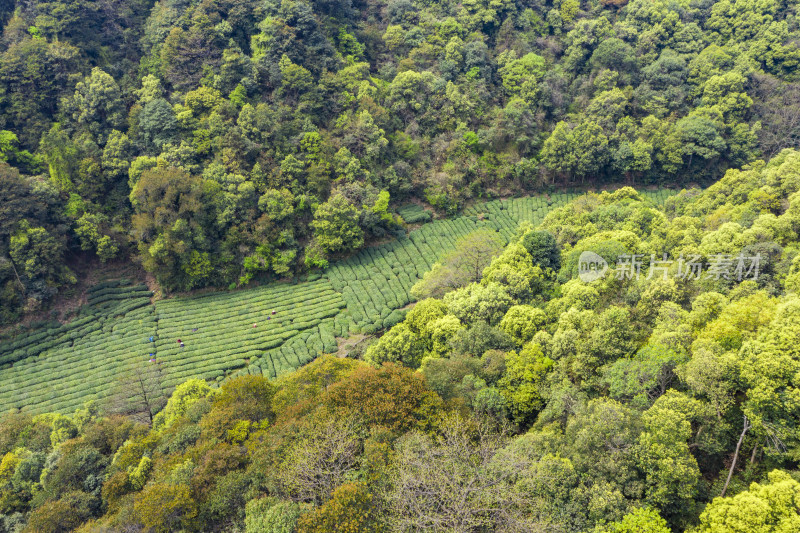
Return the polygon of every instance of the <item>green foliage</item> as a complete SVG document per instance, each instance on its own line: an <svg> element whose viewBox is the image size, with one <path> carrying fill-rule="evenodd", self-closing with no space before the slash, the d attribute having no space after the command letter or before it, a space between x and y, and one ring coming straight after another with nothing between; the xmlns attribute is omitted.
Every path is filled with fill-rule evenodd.
<svg viewBox="0 0 800 533"><path fill-rule="evenodd" d="M754 483L745 491L732 497L714 499L700 516L701 525L694 531L701 532L714 532L727 533L772 531L779 532L796 530L800 523L798 500L800 484L787 473L779 470L774 470L768 474L768 483Z"/></svg>
<svg viewBox="0 0 800 533"><path fill-rule="evenodd" d="M91 500L89 495L79 491L75 491L68 494L56 501L46 503L34 511L29 518L26 527L23 531L50 533L57 533L75 528L91 516Z"/></svg>
<svg viewBox="0 0 800 533"><path fill-rule="evenodd" d="M796 430L797 420L792 414L791 399L794 395L795 385L791 370L797 366L796 343L793 339L796 329L794 325L797 317L798 303L794 298L783 304L759 340L742 347L741 354L745 358L741 371L750 392L748 400L744 405L745 411L760 433L781 435L781 439L791 455L797 454Z"/></svg>
<svg viewBox="0 0 800 533"><path fill-rule="evenodd" d="M659 514L656 510L648 508L638 508L630 513L625 515L621 520L617 521L602 529L602 533L668 533L670 530L667 523Z"/></svg>
<svg viewBox="0 0 800 533"><path fill-rule="evenodd" d="M699 407L698 401L684 397L679 393L673 393L663 396L645 413L643 418L645 429L639 437L641 449L638 460L646 475L648 484L646 500L652 505L665 509L682 502L687 505L694 497L698 482L699 472L696 460L689 451L687 442L691 435L691 421Z"/></svg>
<svg viewBox="0 0 800 533"><path fill-rule="evenodd" d="M52 418L51 425L52 430L50 435L51 445L55 447L77 435L77 429L72 421L67 417L60 415L56 415Z"/></svg>
<svg viewBox="0 0 800 533"><path fill-rule="evenodd" d="M154 415L166 400L162 394L192 376L221 381L229 374L279 376L313 360L321 354L338 351L336 337L366 331L375 331L402 322L406 312L397 309L413 299L408 290L436 257L431 249L444 254L461 235L472 239L475 228L484 227L467 217L455 220L434 222L412 233L409 238L365 251L325 271L330 281L313 281L297 286L282 284L225 294L162 300L151 306L149 288L109 280L90 290L89 304L101 321L87 316L54 331L38 330L9 345L0 356L0 362L25 361L0 373L5 393L0 398L7 406L22 405L69 413L93 396L108 402L119 394L132 400L114 401L120 413L132 409L145 420ZM514 343L503 331L480 324L465 329L457 317L450 315L437 318L419 335L424 357L445 357L453 344L460 353L482 354L493 348L510 349ZM529 198L506 202L507 213L523 220L541 220L547 204L540 198ZM472 208L486 210L486 220L509 236L509 217L494 219L494 213L506 213L499 201ZM143 383L146 394L155 393L150 402L141 394L130 396L131 379L125 377L144 365L147 369ZM31 388L55 375L72 394L49 393L45 387L32 393ZM484 231L491 250L497 246L498 232ZM100 359L104 370L86 375L86 369ZM20 214L37 204L18 202L12 204ZM116 325L111 336L102 328L102 319ZM108 386L122 376L125 387ZM58 360L55 370L42 363ZM157 352L157 367L147 361ZM141 341L155 335L153 346ZM176 338L186 340L184 349L177 345ZM264 320L274 309L279 314ZM566 195L556 197L558 202L566 201ZM229 428L223 424L222 439ZM10 280L15 280L13 270L9 270ZM36 357L47 352L47 360Z"/></svg>
<svg viewBox="0 0 800 533"><path fill-rule="evenodd" d="M455 243L455 250L446 255L440 263L436 263L431 270L425 273L422 279L412 287L411 292L417 299L431 296L440 297L450 290L461 287L469 283L479 281L485 268L491 260L492 256L500 252L502 244L501 238L494 232L486 230L478 230L463 237Z"/></svg>
<svg viewBox="0 0 800 533"><path fill-rule="evenodd" d="M498 384L500 392L508 403L514 420L520 423L529 422L532 418L543 406L540 388L547 372L553 366L553 361L544 355L540 346L531 342L518 353L511 351L506 360L506 371Z"/></svg>
<svg viewBox="0 0 800 533"><path fill-rule="evenodd" d="M532 230L523 234L520 243L531 256L534 265L538 265L543 269L551 269L554 271L558 271L560 267L560 252L555 237L550 232Z"/></svg>
<svg viewBox="0 0 800 533"><path fill-rule="evenodd" d="M537 82L544 74L545 66L545 62L544 58L534 53L529 53L518 59L512 56L506 57L500 56L497 62L504 63L499 71L502 78L502 84L507 93L513 96L520 96L529 101L533 101L537 95Z"/></svg>
<svg viewBox="0 0 800 533"><path fill-rule="evenodd" d="M81 241L81 248L84 250L95 250L103 263L111 259L118 253L119 249L115 242L107 235L100 234L100 226L106 221L100 216L86 212L76 222L75 232Z"/></svg>
<svg viewBox="0 0 800 533"><path fill-rule="evenodd" d="M185 485L150 484L135 498L134 510L137 520L145 526L159 532L166 532L182 526L188 525L198 514L196 503L192 498L189 487Z"/></svg>
<svg viewBox="0 0 800 533"><path fill-rule="evenodd" d="M449 312L463 322L472 323L483 321L493 324L498 323L511 306L513 301L511 297L502 285L490 282L483 284L474 283L445 295L444 302L447 306Z"/></svg>
<svg viewBox="0 0 800 533"><path fill-rule="evenodd" d="M122 126L123 114L123 105L121 91L114 78L96 66L88 76L77 84L73 97L65 102L64 106L67 113L71 114L73 121L78 127L85 128L95 137L100 145L105 145L111 129L118 129Z"/></svg>
<svg viewBox="0 0 800 533"><path fill-rule="evenodd" d="M273 409L277 412L281 412L295 404L317 396L333 383L342 379L348 375L357 367L364 364L351 359L343 359L331 356L324 356L301 368L296 372L284 375L280 379L280 387L273 399L272 403Z"/></svg>
<svg viewBox="0 0 800 533"><path fill-rule="evenodd" d="M351 204L341 195L335 195L328 201L320 205L314 212L314 219L311 224L318 244L326 253L333 253L344 252L359 248L363 243L363 230L356 224L359 212L357 208Z"/></svg>
<svg viewBox="0 0 800 533"><path fill-rule="evenodd" d="M440 300L429 298L424 300L417 302L412 310L406 315L406 323L411 330L419 334L424 332L434 320L441 318L447 313L447 306Z"/></svg>
<svg viewBox="0 0 800 533"><path fill-rule="evenodd" d="M498 326L521 345L526 343L531 340L536 332L543 327L546 321L546 316L543 311L534 307L526 305L519 305L510 307Z"/></svg>
<svg viewBox="0 0 800 533"><path fill-rule="evenodd" d="M129 483L134 490L141 490L146 484L148 474L149 474L152 468L152 461L148 456L143 456L139 464L128 472Z"/></svg>
<svg viewBox="0 0 800 533"><path fill-rule="evenodd" d="M379 366L385 362L400 362L412 368L417 368L421 362L424 351L424 346L417 334L403 323L393 328L376 343L370 346L365 355L365 360Z"/></svg>
<svg viewBox="0 0 800 533"><path fill-rule="evenodd" d="M178 123L172 108L167 101L162 98L156 98L147 102L143 107L139 117L138 128L144 143L153 150L160 149L175 138L178 130Z"/></svg>
<svg viewBox="0 0 800 533"><path fill-rule="evenodd" d="M0 316L3 326L29 314L0 338L0 410L21 409L0 421L0 529L206 531L229 529L378 530L378 522L403 530L501 531L684 530L797 530L791 493L798 459L798 245L800 42L795 6L785 2L556 1L519 6L507 1L467 0L457 5L393 0L385 5L320 2L51 0L2 3L0 14ZM763 257L758 279L680 279L673 263L665 280L647 272L647 260L662 255L708 262L722 254ZM79 309L91 254L115 268L135 258L159 288L156 302L149 286L108 281L89 289ZM633 185L702 184L668 199L664 189L579 195L560 189L577 185L595 189L622 182ZM575 278L583 251L597 252L609 263L609 273L589 285ZM723 482L731 494L774 468L789 472L727 499L710 501ZM640 280L615 276L621 253L642 255ZM93 397L112 413L131 412L155 430L82 408ZM172 292L226 286L232 292L170 298ZM395 212L409 223L431 222L406 233ZM366 358L372 366L323 354ZM61 297L49 317L45 305ZM26 413L60 413L28 419Z"/></svg>
<svg viewBox="0 0 800 533"><path fill-rule="evenodd" d="M295 529L296 524L301 512L301 506L295 503L278 500L268 497L250 500L246 506L245 529L246 533L292 533Z"/></svg>
<svg viewBox="0 0 800 533"><path fill-rule="evenodd" d="M606 379L609 385L609 396L618 399L627 399L636 405L643 407L665 393L676 378L674 371L678 366L686 360L685 356L663 345L649 345L642 348L631 358L619 358L606 369Z"/></svg>
<svg viewBox="0 0 800 533"><path fill-rule="evenodd" d="M132 232L142 237L138 245L143 261L162 283L187 289L203 283L213 274L207 249L186 246L186 242L201 243L205 241L205 232L209 230L208 209L209 191L202 180L175 169L161 170L155 169L144 172L131 193L131 200L136 212L132 220Z"/></svg>
<svg viewBox="0 0 800 533"><path fill-rule="evenodd" d="M422 376L400 365L386 363L379 368L364 366L357 369L344 380L331 387L327 394L328 405L335 410L346 411L357 405L359 410L358 419L369 428L384 428L398 435L413 429L430 430L437 423L442 402L436 394L429 390Z"/></svg>
<svg viewBox="0 0 800 533"><path fill-rule="evenodd" d="M523 245L517 244L508 246L499 256L492 260L491 264L484 270L482 284L486 285L494 283L504 288L509 295L517 302L528 301L541 290L543 283L543 277L541 268L533 264L532 258Z"/></svg>
<svg viewBox="0 0 800 533"><path fill-rule="evenodd" d="M322 533L332 531L345 531L360 532L377 531L381 529L376 522L372 495L364 484L358 483L340 485L331 495L331 499L314 511L301 515L298 521L297 531L307 533Z"/></svg>
<svg viewBox="0 0 800 533"><path fill-rule="evenodd" d="M159 428L165 428L174 423L176 419L185 414L191 405L195 402L207 396L213 392L205 381L197 379L191 379L177 387L164 408L154 420L154 427Z"/></svg>

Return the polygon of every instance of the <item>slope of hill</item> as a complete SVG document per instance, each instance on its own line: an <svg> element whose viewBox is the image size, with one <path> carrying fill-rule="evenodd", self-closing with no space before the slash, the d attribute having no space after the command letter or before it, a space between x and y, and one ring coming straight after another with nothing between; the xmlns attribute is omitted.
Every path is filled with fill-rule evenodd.
<svg viewBox="0 0 800 533"><path fill-rule="evenodd" d="M60 289L68 288L85 262L69 261L75 254L106 260L136 258L163 289L178 291L235 286L302 273L387 236L397 228L388 208L419 201L449 216L478 199L540 193L545 187L602 186L623 181L650 185L712 183L726 172L799 145L800 131L800 29L795 3L782 0L525 0L382 0L3 0L0 15L0 196L9 200L0 210L0 325L13 324L23 314L45 308Z"/></svg>
<svg viewBox="0 0 800 533"><path fill-rule="evenodd" d="M582 196L549 211L535 228L523 223L474 279L445 277L447 291L420 300L356 359L325 356L272 380L257 374L255 362L219 377L220 385L192 378L177 386L170 397L131 418L102 413L91 403L69 415L11 411L0 416L0 532L11 533L140 531L325 533L343 529L360 533L420 531L598 533L743 533L798 530L800 417L796 408L800 371L800 152L786 150L771 160L733 171L707 189L680 191L658 207L630 188ZM77 321L58 332L77 341L103 331L157 332L158 357L176 363L198 343L217 343L224 353L227 334L254 339L254 311L267 314L287 336L299 364L302 350L324 350L336 328L361 331L375 327L375 321L361 322L343 294L336 291L330 270L314 280L149 304L140 287L109 283L91 290L91 306L109 318ZM414 245L418 256L401 252L402 238L388 247L398 261L397 270L382 254L366 255L339 274L368 277L386 264L400 283L425 252L442 241L443 230L431 231ZM458 228L465 224L517 220L537 198L495 203L430 228ZM580 275L579 256L593 252L609 267L589 279ZM390 307L404 300L386 276L382 285L364 285ZM88 381L105 370L98 359L78 374ZM292 290L310 304L282 323L296 304ZM503 223L479 234L492 238L508 229ZM757 270L736 271L743 261L759 264ZM455 264L452 253L430 272ZM16 346L29 351L42 334ZM55 352L47 352L32 364L44 363ZM147 330L129 329L138 320Z"/></svg>
<svg viewBox="0 0 800 533"><path fill-rule="evenodd" d="M346 260L332 265L315 279L294 284L278 283L256 288L150 302L148 287L108 284L95 286L90 292L89 304L81 313L80 318L63 326L34 331L0 343L0 413L12 407L37 412L71 413L89 399L106 399L111 396L117 375L150 365L153 357L165 372L164 385L169 389L191 377L218 381L241 374L262 374L272 379L337 349L337 338L359 333L372 333L395 324L405 318L403 308L414 299L409 290L463 236L482 227L495 230L507 241L522 220L538 224L549 211L575 198L578 193L561 193L546 197L528 197L479 203L467 209L464 216L429 223L380 246L367 248ZM642 192L658 205L672 192L666 189Z"/></svg>

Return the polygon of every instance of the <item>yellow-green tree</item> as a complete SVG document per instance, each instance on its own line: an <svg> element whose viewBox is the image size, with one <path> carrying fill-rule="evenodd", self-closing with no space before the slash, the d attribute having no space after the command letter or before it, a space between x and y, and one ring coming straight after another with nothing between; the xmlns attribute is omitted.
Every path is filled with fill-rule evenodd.
<svg viewBox="0 0 800 533"><path fill-rule="evenodd" d="M715 498L700 516L700 526L695 529L693 533L788 533L800 530L800 484L785 471L775 470L769 473L767 483L752 483L748 490L731 497Z"/></svg>

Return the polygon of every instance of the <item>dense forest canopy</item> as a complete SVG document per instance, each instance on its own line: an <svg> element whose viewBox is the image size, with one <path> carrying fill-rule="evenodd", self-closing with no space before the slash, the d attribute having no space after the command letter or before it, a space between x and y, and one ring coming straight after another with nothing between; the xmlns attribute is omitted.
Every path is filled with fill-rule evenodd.
<svg viewBox="0 0 800 533"><path fill-rule="evenodd" d="M0 5L0 160L0 187L37 202L36 214L3 213L0 250L3 315L5 322L36 308L73 279L76 259L136 257L167 291L210 286L234 286L319 266L399 228L393 208L417 198L447 215L473 199L566 184L645 183L709 183L727 169L772 156L800 139L800 34L795 3L786 0L664 1L523 1L411 2L216 0L10 0ZM22 251L11 246L11 239L26 243ZM27 261L31 249L48 250Z"/></svg>
<svg viewBox="0 0 800 533"><path fill-rule="evenodd" d="M243 360L236 375L172 382L157 356L108 382L106 394L71 413L32 414L24 409L0 413L0 533L311 532L793 533L800 530L800 30L796 3L785 0L439 0L281 0L7 0L0 8L0 325L46 310L53 298L105 263L138 261L164 295L205 287L234 288L315 270L410 228L400 213L453 215L483 199L574 187L613 189L551 206L541 224L471 231L412 285L413 306L385 307L348 341L311 322L327 355L269 381ZM38 372L54 363L31 342L0 362L0 373L40 358ZM681 188L660 206L627 185ZM333 313L323 315L342 332L357 332L332 317L352 302L328 287ZM97 327L116 343L114 314ZM131 288L149 305L151 286ZM179 338L169 354L179 359L184 345ZM159 321L151 311L129 321ZM63 330L67 345L83 330ZM156 338L129 340L149 348Z"/></svg>
<svg viewBox="0 0 800 533"><path fill-rule="evenodd" d="M416 531L464 532L711 533L795 532L800 524L800 416L797 405L800 370L800 152L786 149L771 160L732 170L707 190L684 190L660 208L629 188L587 195L551 212L537 228L525 223L504 248L482 230L472 234L413 290L422 297L401 322L348 358L327 356L273 381L254 375L235 377L216 389L197 379L180 384L168 398L157 367L120 382L121 394L102 403L90 402L70 416L11 411L0 418L0 532L215 531L254 533ZM678 261L651 275L647 260L639 275L625 275L625 257L698 257L700 276L681 274ZM590 250L610 265L604 276L589 282L580 279L578 257ZM734 258L761 257L759 270L737 273ZM726 270L713 260L729 257ZM438 291L441 296L424 298L426 291ZM474 277L474 264L485 265Z"/></svg>

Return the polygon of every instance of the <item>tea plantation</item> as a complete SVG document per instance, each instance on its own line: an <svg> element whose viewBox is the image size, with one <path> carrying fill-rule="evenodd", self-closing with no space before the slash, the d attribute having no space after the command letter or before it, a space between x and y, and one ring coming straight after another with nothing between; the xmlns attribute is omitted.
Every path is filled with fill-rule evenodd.
<svg viewBox="0 0 800 533"><path fill-rule="evenodd" d="M413 300L409 290L438 259L453 249L458 239L479 228L493 229L508 240L522 221L538 224L550 210L576 198L578 193L561 193L547 197L539 196L492 201L468 207L460 217L430 222L430 214L418 206L403 207L400 211L423 226L382 245L370 247L299 283L275 283L268 286L231 292L222 292L152 302L149 288L122 280L111 280L92 287L78 317L68 324L48 323L11 338L0 338L0 412L16 407L34 412L72 412L90 398L101 401L112 393L112 385L121 374L155 363L163 367L168 389L193 376L219 381L244 373L260 373L273 378L309 362L321 354L337 351L337 338L359 333L372 333L403 320L406 306ZM642 193L660 205L672 192L663 190Z"/></svg>
<svg viewBox="0 0 800 533"><path fill-rule="evenodd" d="M119 280L96 286L90 290L88 305L82 308L79 318L63 326L54 324L25 335L17 336L12 342L0 342L0 410L4 411L13 407L27 408L36 412L70 412L79 407L90 397L101 399L110 392L109 383L113 382L120 371L148 359L148 339L156 334L156 318L150 298L152 294L145 285L135 286Z"/></svg>

